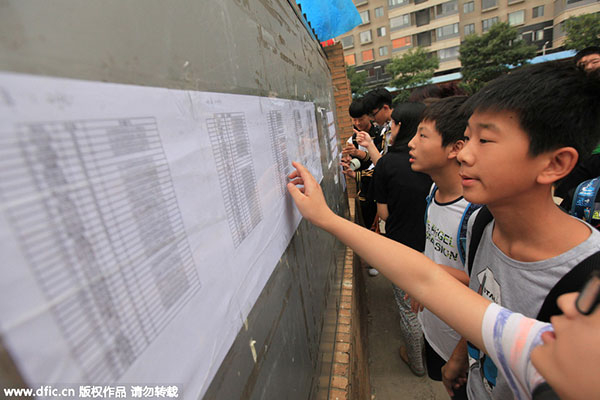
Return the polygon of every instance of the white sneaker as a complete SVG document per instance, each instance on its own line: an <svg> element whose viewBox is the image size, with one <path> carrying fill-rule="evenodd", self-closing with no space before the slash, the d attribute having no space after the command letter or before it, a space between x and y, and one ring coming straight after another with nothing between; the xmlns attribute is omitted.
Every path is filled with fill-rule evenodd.
<svg viewBox="0 0 600 400"><path fill-rule="evenodd" d="M369 275L372 276L377 276L379 274L378 270L374 269L376 268L369 267L368 272Z"/></svg>

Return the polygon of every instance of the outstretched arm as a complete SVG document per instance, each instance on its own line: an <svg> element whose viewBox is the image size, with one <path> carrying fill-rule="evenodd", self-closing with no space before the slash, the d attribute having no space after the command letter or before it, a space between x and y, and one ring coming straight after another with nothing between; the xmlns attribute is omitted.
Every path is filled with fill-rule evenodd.
<svg viewBox="0 0 600 400"><path fill-rule="evenodd" d="M321 187L304 166L298 163L292 163L296 170L289 175L288 189L302 215L315 225L332 234L352 249L370 265L374 266L394 283L400 287L481 349L484 348L481 332L483 317L489 302L451 276L436 264L421 253L399 243L384 237L338 216L330 210L326 203Z"/></svg>

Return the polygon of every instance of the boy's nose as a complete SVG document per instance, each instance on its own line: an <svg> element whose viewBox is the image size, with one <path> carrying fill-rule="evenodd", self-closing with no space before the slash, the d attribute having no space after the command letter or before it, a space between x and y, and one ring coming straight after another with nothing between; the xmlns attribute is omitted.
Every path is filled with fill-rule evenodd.
<svg viewBox="0 0 600 400"><path fill-rule="evenodd" d="M473 158L472 153L470 149L469 141L467 141L459 151L457 155L457 161L462 164L471 165L472 163Z"/></svg>

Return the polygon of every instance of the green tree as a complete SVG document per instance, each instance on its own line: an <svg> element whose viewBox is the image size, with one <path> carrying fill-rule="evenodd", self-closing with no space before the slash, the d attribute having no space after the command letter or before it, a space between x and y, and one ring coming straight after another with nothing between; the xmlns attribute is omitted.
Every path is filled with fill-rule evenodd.
<svg viewBox="0 0 600 400"><path fill-rule="evenodd" d="M366 76L366 72L364 71L357 72L354 66L347 66L346 68L347 76L350 82L352 97L362 96L367 90L365 86Z"/></svg>
<svg viewBox="0 0 600 400"><path fill-rule="evenodd" d="M565 23L565 29L567 34L567 38L563 46L568 49L573 49L578 51L590 46L600 46L600 13L596 13L594 14L585 14L567 19Z"/></svg>
<svg viewBox="0 0 600 400"><path fill-rule="evenodd" d="M394 103L407 101L410 94L410 88L426 84L432 78L435 71L439 66L439 62L438 58L433 56L420 46L412 49L401 56L393 58L386 67L386 71L392 75L391 85L401 90L394 99Z"/></svg>
<svg viewBox="0 0 600 400"><path fill-rule="evenodd" d="M528 60L534 57L536 53L536 48L518 39L518 31L507 23L497 23L492 26L488 32L482 35L467 35L460 47L460 59L462 66L461 72L463 77L462 87L469 93L473 93L480 89L485 83L494 79L509 70L511 66L517 66L526 64Z"/></svg>

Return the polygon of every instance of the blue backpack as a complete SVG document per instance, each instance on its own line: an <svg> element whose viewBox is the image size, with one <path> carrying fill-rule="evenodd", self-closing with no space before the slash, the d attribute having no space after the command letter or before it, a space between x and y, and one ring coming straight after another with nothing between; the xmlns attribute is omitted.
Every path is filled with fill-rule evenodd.
<svg viewBox="0 0 600 400"><path fill-rule="evenodd" d="M600 189L600 177L596 177L596 178L585 181L578 185L575 190L569 214L570 214L589 223L597 229L600 229L600 200L598 197L598 193Z"/></svg>

